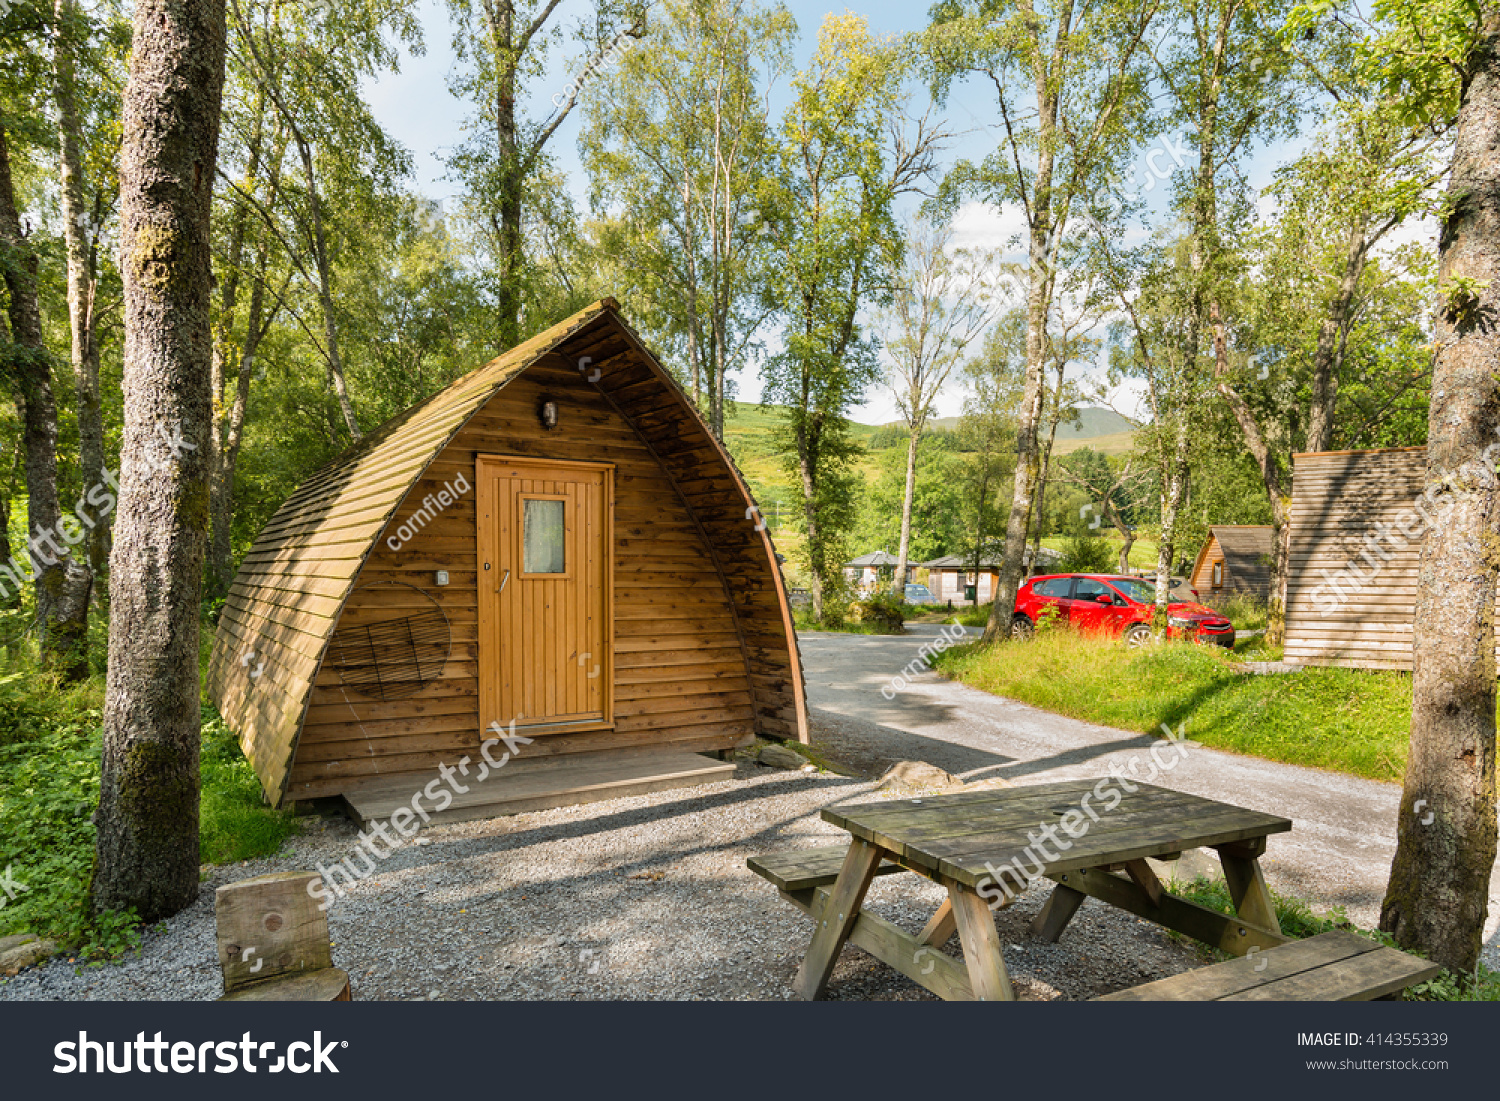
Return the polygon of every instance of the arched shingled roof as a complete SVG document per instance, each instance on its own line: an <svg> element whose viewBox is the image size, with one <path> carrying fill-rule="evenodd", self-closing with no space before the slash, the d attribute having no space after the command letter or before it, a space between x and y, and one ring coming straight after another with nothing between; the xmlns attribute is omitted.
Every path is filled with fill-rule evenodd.
<svg viewBox="0 0 1500 1101"><path fill-rule="evenodd" d="M745 516L754 503L744 480L685 394L606 298L472 372L388 422L304 481L267 523L241 565L221 615L209 667L207 689L247 754L273 804L282 800L320 666L340 615L374 546L406 495L453 437L508 383L545 356L575 365L587 355L589 369L579 380L594 387L621 413L668 473L711 546L732 601L736 625L755 688L756 729L765 736L806 740L806 710L801 667L785 590L769 535Z"/></svg>

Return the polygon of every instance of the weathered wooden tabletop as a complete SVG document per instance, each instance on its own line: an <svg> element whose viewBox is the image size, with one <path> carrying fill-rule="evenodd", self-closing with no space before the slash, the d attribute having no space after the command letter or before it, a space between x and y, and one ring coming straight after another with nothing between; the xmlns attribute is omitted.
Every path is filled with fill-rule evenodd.
<svg viewBox="0 0 1500 1101"><path fill-rule="evenodd" d="M822 818L895 855L907 867L973 888L993 879L993 869L1015 868L1018 858L1029 879L1262 837L1292 829L1288 819L1134 781L1114 779L1078 780L826 808Z"/></svg>
<svg viewBox="0 0 1500 1101"><path fill-rule="evenodd" d="M1258 862L1270 834L1290 831L1292 822L1279 817L1114 776L1102 780L1070 781L826 808L822 818L854 835L832 888L782 893L814 917L815 931L793 986L804 999L822 996L842 946L849 940L943 998L1015 999L993 916L1039 879L1055 880L1053 891L1031 925L1033 935L1055 943L1086 898L1090 896L1237 955L1286 943ZM886 859L946 885L949 897L916 938L864 909L865 892ZM1218 852L1236 913L1232 917L1169 894L1145 859L1209 846ZM957 932L963 948L962 964L938 950Z"/></svg>

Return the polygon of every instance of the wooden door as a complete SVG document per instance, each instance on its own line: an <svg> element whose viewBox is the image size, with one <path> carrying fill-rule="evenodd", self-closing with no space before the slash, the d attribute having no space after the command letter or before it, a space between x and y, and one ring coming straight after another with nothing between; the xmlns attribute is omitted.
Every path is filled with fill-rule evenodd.
<svg viewBox="0 0 1500 1101"><path fill-rule="evenodd" d="M481 455L477 460L479 670L481 731L497 721L505 729L514 718L517 732L529 727L551 731L607 727L612 724L612 466L602 464Z"/></svg>

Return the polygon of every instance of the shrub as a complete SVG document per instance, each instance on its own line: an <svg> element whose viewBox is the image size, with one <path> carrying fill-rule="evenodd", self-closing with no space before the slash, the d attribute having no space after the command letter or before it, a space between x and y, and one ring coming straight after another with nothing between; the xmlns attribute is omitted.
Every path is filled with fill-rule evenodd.
<svg viewBox="0 0 1500 1101"><path fill-rule="evenodd" d="M1064 544L1062 557L1053 573L1113 573L1118 564L1117 559L1108 541L1088 533L1069 536Z"/></svg>
<svg viewBox="0 0 1500 1101"><path fill-rule="evenodd" d="M856 622L873 626L879 634L899 634L903 632L906 615L906 605L889 593L877 593L864 600L849 604L849 618Z"/></svg>

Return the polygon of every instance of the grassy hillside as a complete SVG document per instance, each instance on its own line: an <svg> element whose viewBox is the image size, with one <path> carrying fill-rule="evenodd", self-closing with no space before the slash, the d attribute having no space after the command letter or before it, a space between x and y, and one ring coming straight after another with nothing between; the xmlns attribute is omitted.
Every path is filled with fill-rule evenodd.
<svg viewBox="0 0 1500 1101"><path fill-rule="evenodd" d="M1108 455L1118 455L1130 453L1134 445L1134 430L1090 437L1074 436L1065 439L1061 425L1054 447L1054 454L1063 455L1087 447Z"/></svg>

